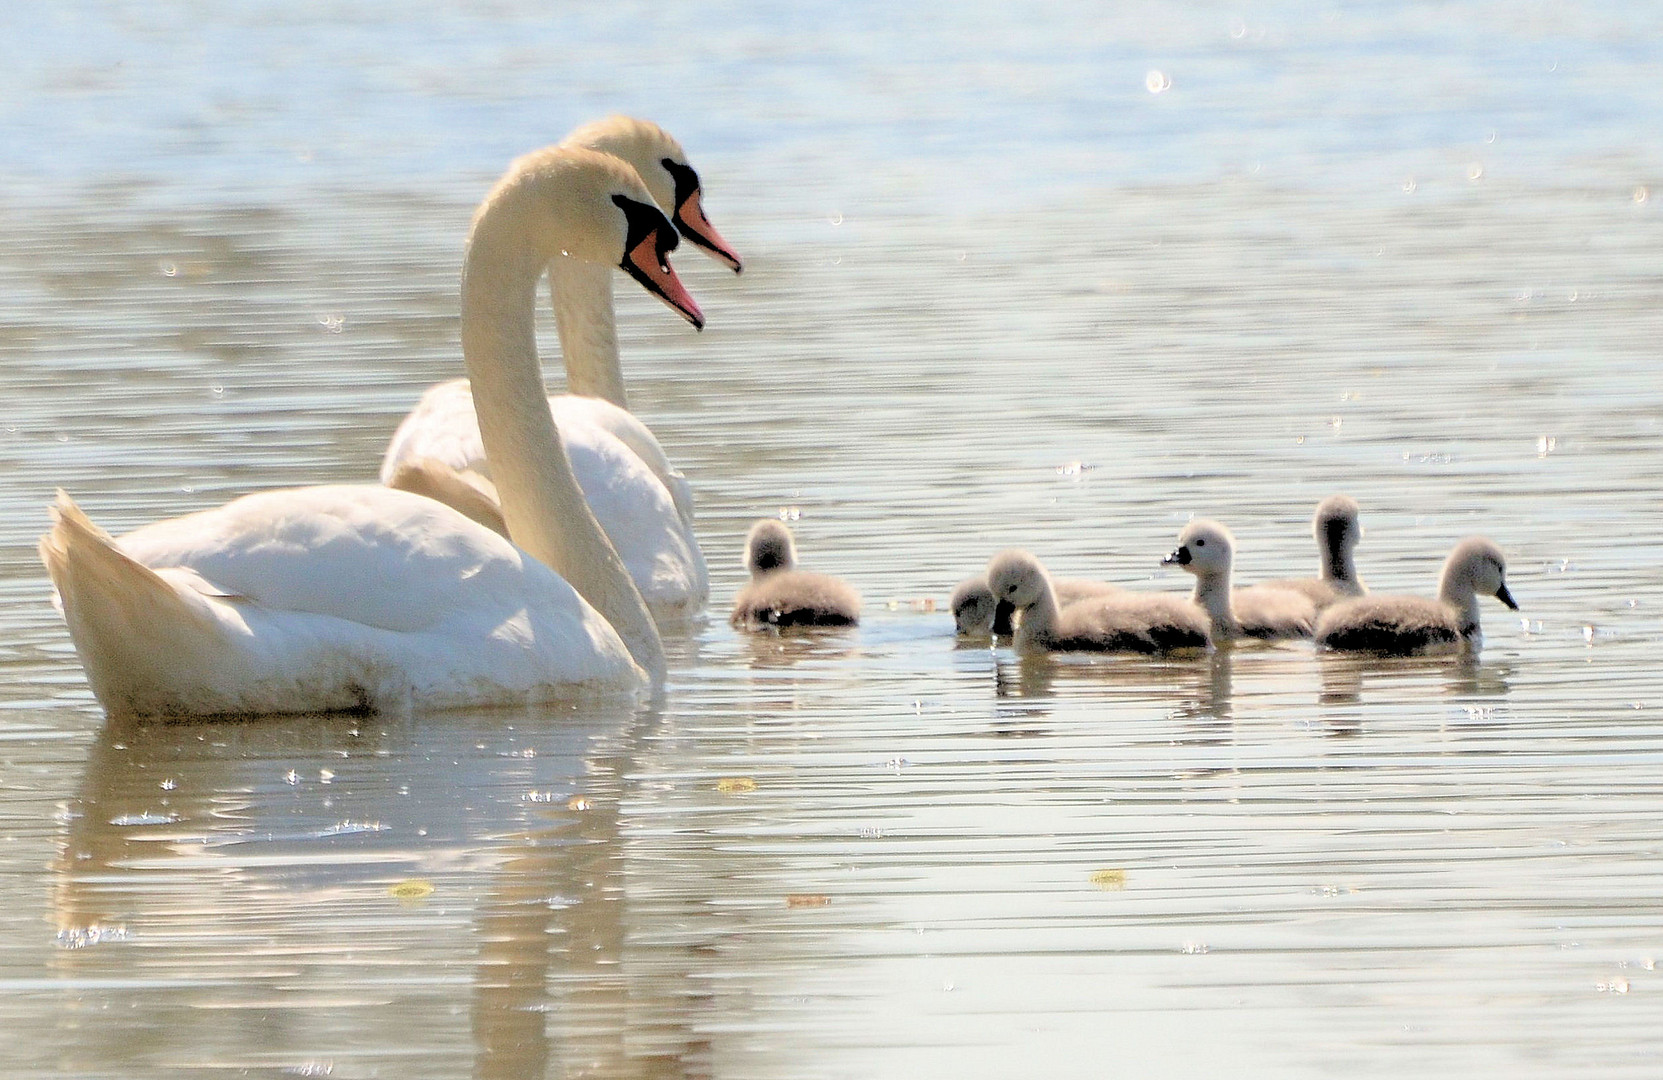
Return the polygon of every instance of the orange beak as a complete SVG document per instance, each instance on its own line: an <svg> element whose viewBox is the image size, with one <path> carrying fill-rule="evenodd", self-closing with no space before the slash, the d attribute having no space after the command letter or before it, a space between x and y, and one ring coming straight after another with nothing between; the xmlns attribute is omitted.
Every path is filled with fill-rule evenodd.
<svg viewBox="0 0 1663 1080"><path fill-rule="evenodd" d="M681 204L675 213L675 222L682 235L738 274L742 270L742 264L740 259L708 220L702 209L700 191L696 188Z"/></svg>
<svg viewBox="0 0 1663 1080"><path fill-rule="evenodd" d="M697 329L702 330L705 320L698 306L667 261L660 259L656 232L649 232L626 256L621 267L651 292L680 314Z"/></svg>

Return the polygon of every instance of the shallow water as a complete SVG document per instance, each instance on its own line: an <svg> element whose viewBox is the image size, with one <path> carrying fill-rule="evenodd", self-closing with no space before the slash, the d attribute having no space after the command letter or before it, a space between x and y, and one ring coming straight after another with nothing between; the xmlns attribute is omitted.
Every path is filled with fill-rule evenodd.
<svg viewBox="0 0 1663 1080"><path fill-rule="evenodd" d="M1655 1076L1663 1049L1663 781L1661 432L1663 55L1657 13L1615 5L1270 6L1003 9L747 8L560 10L508 2L479 13L436 5L66 5L16 27L0 90L0 757L0 1026L6 1075L660 1076L1369 1075ZM113 532L268 486L372 478L388 433L425 384L457 374L455 271L471 204L510 157L614 108L655 116L681 137L706 179L712 216L748 262L737 279L688 250L675 258L711 321L702 336L620 285L630 399L695 485L715 615L671 636L671 686L656 708L109 726L90 696L32 550L57 485ZM1362 572L1376 590L1429 591L1447 547L1477 529L1503 543L1520 616L1489 604L1479 660L1359 661L1286 645L1162 663L1076 658L1037 662L952 640L945 594L1002 545L1031 546L1058 572L1182 590L1188 578L1157 563L1192 513L1233 525L1241 580L1310 572L1310 507L1336 489L1363 502ZM868 598L859 631L779 639L736 637L721 618L751 519L791 517L807 564L849 577Z"/></svg>

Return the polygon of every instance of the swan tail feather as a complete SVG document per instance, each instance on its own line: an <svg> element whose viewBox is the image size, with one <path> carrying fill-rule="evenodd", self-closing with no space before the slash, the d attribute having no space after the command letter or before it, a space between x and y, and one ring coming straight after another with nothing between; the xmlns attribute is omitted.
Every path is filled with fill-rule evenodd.
<svg viewBox="0 0 1663 1080"><path fill-rule="evenodd" d="M111 714L167 712L165 702L182 669L193 667L191 660L214 656L221 651L222 632L203 598L188 596L155 571L124 553L109 534L91 521L66 492L60 490L52 510L53 526L40 540L37 549L55 588L57 604L63 614L95 694Z"/></svg>

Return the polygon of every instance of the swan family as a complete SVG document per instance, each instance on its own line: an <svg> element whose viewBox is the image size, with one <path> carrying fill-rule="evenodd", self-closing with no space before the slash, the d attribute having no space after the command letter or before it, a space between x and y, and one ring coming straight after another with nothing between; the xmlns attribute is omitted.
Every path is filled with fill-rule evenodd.
<svg viewBox="0 0 1663 1080"><path fill-rule="evenodd" d="M613 116L514 161L476 209L463 254L460 294L463 378L429 388L390 439L377 484L340 484L264 491L112 538L61 491L38 549L93 693L112 717L476 707L560 699L574 692L637 693L661 687L668 668L657 622L699 613L710 597L706 561L695 533L691 489L649 428L628 409L613 302L613 270L621 270L697 330L704 317L668 261L683 239L736 273L743 263L706 216L700 179L680 144L655 123ZM1479 596L1512 606L1501 548L1482 537L1461 541L1446 561L1435 598L1370 594L1356 572L1353 551L1361 537L1356 501L1337 495L1319 504L1311 526L1319 548L1319 575L1240 588L1232 584L1233 534L1214 520L1190 521L1166 562L1195 576L1194 593L1139 592L1101 581L1053 578L1029 551L1004 550L952 592L955 632L966 637L1010 635L1018 651L1072 650L1161 654L1205 651L1238 639L1308 638L1329 649L1405 654L1479 643ZM743 561L751 579L735 595L729 621L742 632L856 625L860 594L843 580L798 568L795 538L781 521L766 518L750 528ZM568 393L547 395L536 342L537 289L547 276Z"/></svg>

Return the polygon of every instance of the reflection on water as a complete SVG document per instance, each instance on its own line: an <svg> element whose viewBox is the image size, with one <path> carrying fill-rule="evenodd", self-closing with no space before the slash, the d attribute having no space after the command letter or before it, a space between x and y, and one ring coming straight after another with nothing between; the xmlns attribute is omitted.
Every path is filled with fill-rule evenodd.
<svg viewBox="0 0 1663 1080"><path fill-rule="evenodd" d="M1653 14L1629 6L1397 8L1058 7L978 11L560 9L511 2L439 13L443 33L376 2L276 21L264 7L72 4L19 31L0 165L0 1031L6 1075L660 1076L1377 1075L1649 1076L1657 1070L1663 784L1660 449L1663 150L1646 127L1663 87ZM472 203L509 157L615 107L655 116L683 138L746 274L676 255L711 324L697 336L627 289L618 300L630 399L695 485L714 605L666 640L673 676L658 710L111 727L92 703L32 549L59 484L113 531L282 484L371 480L388 434L425 385L458 374L455 273ZM1480 530L1502 542L1522 617L1487 611L1482 654L1407 661L1315 654L1308 646L1242 647L1188 660L1023 656L952 637L946 591L1005 545L1030 547L1058 574L1173 589L1157 563L1191 514L1220 518L1238 535L1242 583L1311 572L1310 508L1335 490L1362 502L1361 574L1378 590L1429 592L1452 542ZM782 512L816 563L868 597L862 626L826 634L736 635L723 621L750 522Z"/></svg>

